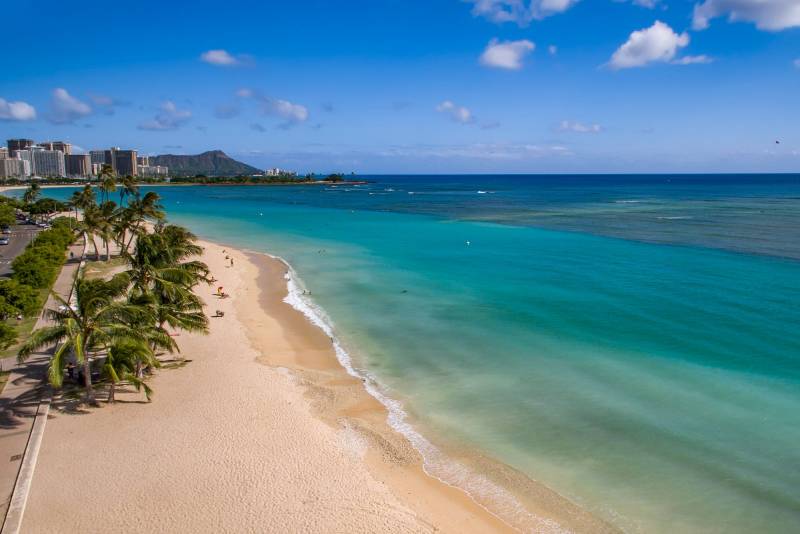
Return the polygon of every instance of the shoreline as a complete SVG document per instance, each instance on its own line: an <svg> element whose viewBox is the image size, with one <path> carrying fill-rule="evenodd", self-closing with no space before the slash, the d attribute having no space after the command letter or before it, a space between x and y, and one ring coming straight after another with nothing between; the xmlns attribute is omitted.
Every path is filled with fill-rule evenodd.
<svg viewBox="0 0 800 534"><path fill-rule="evenodd" d="M265 186L331 186L335 187L342 186L354 186L367 185L373 182L363 180L351 181L346 180L338 182L330 181L318 181L307 182L266 182L260 183L256 182L238 183L207 183L199 182L177 183L160 183L136 182L137 187L188 187L192 186L215 187L242 187ZM41 189L73 188L80 189L87 185L98 186L97 180L90 182L83 182L71 184L40 184ZM6 185L0 186L0 194L10 191L17 190L26 190L30 184L21 184L17 185Z"/></svg>
<svg viewBox="0 0 800 534"><path fill-rule="evenodd" d="M311 387L339 400L335 403L317 405L315 414L331 424L342 419L357 420L361 431L375 435L382 450L383 458L402 458L402 462L414 466L404 476L421 477L440 484L434 491L454 490L514 531L531 532L574 532L611 533L619 530L542 484L531 479L526 475L478 451L442 447L431 442L410 423L401 403L385 395L380 384L369 374L357 368L337 338L325 312L301 295L297 272L284 258L267 253L245 250L251 261L260 267L258 286L263 294L259 299L263 309L271 313L279 313L275 305L276 298L291 307L305 318L305 324L295 325L309 337L317 329L326 335L328 348L314 358L303 361L264 361L269 365L291 366L294 371L302 374ZM385 473L386 466L377 461L369 463L378 477L402 491L406 484ZM273 287L278 276L286 280L285 289L268 291L263 289ZM334 375L333 386L328 385L320 370ZM251 334L258 331L257 323L251 323L247 329ZM433 467L431 456L435 456L442 464ZM277 263L286 272L282 275L271 262ZM349 387L354 390L343 394L338 390Z"/></svg>
<svg viewBox="0 0 800 534"><path fill-rule="evenodd" d="M212 318L209 336L181 333L178 340L186 361L176 363L181 369L161 369L150 382L156 394L149 405L130 387L117 392L117 404L76 412L65 410L65 402L56 403L45 436L23 529L28 532L73 531L92 532L262 530L292 530L372 532L379 531L511 532L516 531L465 490L426 473L423 457L404 436L389 425L387 408L368 392L362 379L348 373L337 358L330 336L287 302L286 261L268 255L203 241L204 257L219 282L198 288L210 316L217 308L226 314L221 318ZM543 490L551 499L535 504L542 494L522 500L540 522L514 525L520 530L546 532L611 532L615 529L559 496L551 508L554 492ZM232 297L218 300L211 294L221 284ZM226 266L225 254L234 258L236 267ZM77 514L74 499L79 498L84 510Z"/></svg>

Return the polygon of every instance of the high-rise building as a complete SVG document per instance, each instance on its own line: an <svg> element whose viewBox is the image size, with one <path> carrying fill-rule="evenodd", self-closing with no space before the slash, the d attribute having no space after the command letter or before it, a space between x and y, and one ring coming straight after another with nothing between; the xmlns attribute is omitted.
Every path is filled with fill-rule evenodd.
<svg viewBox="0 0 800 534"><path fill-rule="evenodd" d="M4 158L0 160L0 178L23 177L30 176L30 169L29 162L25 160L13 158Z"/></svg>
<svg viewBox="0 0 800 534"><path fill-rule="evenodd" d="M120 150L118 149L113 152L113 168L118 176L137 176L138 172L137 157L137 150Z"/></svg>
<svg viewBox="0 0 800 534"><path fill-rule="evenodd" d="M70 154L65 156L67 175L75 177L89 177L92 173L92 167L91 156L87 154Z"/></svg>
<svg viewBox="0 0 800 534"><path fill-rule="evenodd" d="M138 166L138 175L141 176L153 177L164 176L168 175L168 167L164 166L152 165L147 166Z"/></svg>
<svg viewBox="0 0 800 534"><path fill-rule="evenodd" d="M32 168L34 175L45 177L66 177L65 161L63 152L59 150L45 150L43 149L37 150L32 146L33 163Z"/></svg>
<svg viewBox="0 0 800 534"><path fill-rule="evenodd" d="M105 155L107 151L101 150L90 150L91 164L97 164L102 165L106 163Z"/></svg>
<svg viewBox="0 0 800 534"><path fill-rule="evenodd" d="M116 163L116 152L121 149L118 147L113 147L109 149L104 151L104 163L111 166L113 171L117 174Z"/></svg>
<svg viewBox="0 0 800 534"><path fill-rule="evenodd" d="M9 157L8 149L5 147L0 147L0 159L5 159Z"/></svg>
<svg viewBox="0 0 800 534"><path fill-rule="evenodd" d="M137 165L140 167L144 166L146 167L150 165L149 158L149 156L137 156Z"/></svg>
<svg viewBox="0 0 800 534"><path fill-rule="evenodd" d="M30 139L8 139L7 142L9 157L14 157L17 151L30 149L34 145L34 141Z"/></svg>
<svg viewBox="0 0 800 534"><path fill-rule="evenodd" d="M97 176L101 173L103 164L101 163L93 163L95 162L91 163L91 176Z"/></svg>
<svg viewBox="0 0 800 534"><path fill-rule="evenodd" d="M46 141L38 144L47 150L58 150L62 151L65 156L71 154L72 144L60 141Z"/></svg>

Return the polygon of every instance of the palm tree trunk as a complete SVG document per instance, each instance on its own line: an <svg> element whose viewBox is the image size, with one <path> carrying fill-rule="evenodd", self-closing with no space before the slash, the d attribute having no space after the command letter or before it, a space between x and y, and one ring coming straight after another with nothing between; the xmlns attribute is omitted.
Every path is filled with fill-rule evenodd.
<svg viewBox="0 0 800 534"><path fill-rule="evenodd" d="M116 383L112 380L110 384L109 392L107 400L108 403L114 403L115 401L115 387Z"/></svg>
<svg viewBox="0 0 800 534"><path fill-rule="evenodd" d="M105 241L106 253L106 261L110 261L111 258L110 253L110 240L106 239Z"/></svg>
<svg viewBox="0 0 800 534"><path fill-rule="evenodd" d="M124 248L125 249L125 253L127 254L129 247L130 247L138 229L139 225L140 224L136 223L133 228L131 232L131 236L129 241L127 243Z"/></svg>
<svg viewBox="0 0 800 534"><path fill-rule="evenodd" d="M91 239L91 243L92 242L95 254L95 260L99 262L100 257L99 254L99 250L96 241L95 237L92 233Z"/></svg>
<svg viewBox="0 0 800 534"><path fill-rule="evenodd" d="M86 391L85 399L87 403L91 404L95 404L96 402L92 385L91 372L91 368L90 363L88 357L86 357L83 363L84 379L84 383Z"/></svg>

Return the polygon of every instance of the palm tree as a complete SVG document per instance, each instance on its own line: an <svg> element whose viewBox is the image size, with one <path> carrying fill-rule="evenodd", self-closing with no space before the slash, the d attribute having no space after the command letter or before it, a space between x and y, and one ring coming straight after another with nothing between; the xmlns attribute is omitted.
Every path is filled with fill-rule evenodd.
<svg viewBox="0 0 800 534"><path fill-rule="evenodd" d="M115 222L118 214L116 208L116 204L112 201L106 201L101 204L98 211L99 215L99 231L98 236L102 239L106 249L106 261L110 261L111 257L110 250L110 244L115 238Z"/></svg>
<svg viewBox="0 0 800 534"><path fill-rule="evenodd" d="M132 176L128 175L122 179L121 187L119 188L120 200L120 206L124 206L124 201L126 196L139 197L139 188Z"/></svg>
<svg viewBox="0 0 800 534"><path fill-rule="evenodd" d="M140 235L132 253L127 256L130 268L128 272L131 278L133 289L141 293L152 293L159 301L179 299L189 293L191 289L201 281L207 281L209 267L201 261L187 259L201 254L203 249L195 243L196 236L182 227L171 225L157 225L153 233Z"/></svg>
<svg viewBox="0 0 800 534"><path fill-rule="evenodd" d="M107 402L111 403L115 402L115 392L117 383L124 381L131 382L138 392L143 389L147 400L151 398L152 390L137 373L144 366L159 367L160 363L147 343L139 340L126 339L112 344L103 365L103 375L109 379L110 384Z"/></svg>
<svg viewBox="0 0 800 534"><path fill-rule="evenodd" d="M68 206L74 209L75 213L75 220L78 221L79 217L78 211L80 206L81 200L81 191L74 191L68 200L67 203Z"/></svg>
<svg viewBox="0 0 800 534"><path fill-rule="evenodd" d="M108 197L110 193L116 190L115 174L111 165L104 164L98 177L100 183L99 187L103 195L103 200L108 202Z"/></svg>
<svg viewBox="0 0 800 534"><path fill-rule="evenodd" d="M96 237L102 233L104 228L104 222L103 215L98 206L94 205L90 205L84 208L83 217L80 228L83 232L89 236L94 249L95 260L100 260L98 245L97 247Z"/></svg>
<svg viewBox="0 0 800 534"><path fill-rule="evenodd" d="M38 183L34 182L29 185L23 196L23 202L30 204L35 203L37 199L41 196L41 187Z"/></svg>
<svg viewBox="0 0 800 534"><path fill-rule="evenodd" d="M130 211L129 217L131 222L130 232L131 236L127 243L123 245L123 255L127 254L135 236L139 235L145 222L149 220L159 222L165 218L165 213L163 207L160 203L160 197L157 193L150 191L142 197L137 196L131 201L126 209Z"/></svg>
<svg viewBox="0 0 800 534"><path fill-rule="evenodd" d="M130 340L142 340L143 336L134 325L154 322L150 308L134 305L120 299L127 293L130 282L128 274L120 273L108 281L79 279L75 286L76 303L74 307L58 295L52 294L61 306L56 310L46 310L46 317L55 324L34 331L19 350L18 358L21 363L35 351L53 345L57 347L51 359L48 371L49 382L56 387L60 387L63 381L63 370L70 354L74 354L78 364L82 366L87 402L95 404L91 373L90 355L118 343Z"/></svg>

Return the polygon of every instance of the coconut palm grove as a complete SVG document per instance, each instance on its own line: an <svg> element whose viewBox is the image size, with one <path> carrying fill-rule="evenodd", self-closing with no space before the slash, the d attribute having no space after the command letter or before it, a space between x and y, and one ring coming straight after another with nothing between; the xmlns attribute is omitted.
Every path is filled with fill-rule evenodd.
<svg viewBox="0 0 800 534"><path fill-rule="evenodd" d="M129 180L117 181L108 168L95 188L90 185L74 192L67 203L42 197L39 186L33 183L20 199L0 197L0 216L7 212L19 218L38 221L45 227L13 263L11 279L0 281L0 312L6 320L0 324L0 339L5 350L15 346L19 337L24 338L16 350L21 362L35 353L54 346L48 372L49 383L54 387L80 393L80 402L97 405L98 390L104 391L107 402L113 402L120 383L130 385L150 399L153 390L146 383L152 371L181 352L173 333L180 330L205 333L208 323L200 298L191 290L200 283L210 283L209 268L195 258L203 252L194 235L185 228L167 223L159 195L153 191L141 194L137 185ZM77 274L71 299L52 293L56 306L42 310L47 294L63 264L66 248L77 241L85 243L86 261ZM41 313L43 327L24 333L25 317L36 317Z"/></svg>

